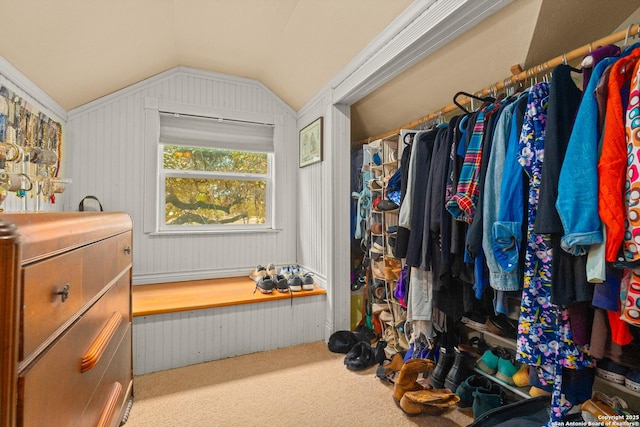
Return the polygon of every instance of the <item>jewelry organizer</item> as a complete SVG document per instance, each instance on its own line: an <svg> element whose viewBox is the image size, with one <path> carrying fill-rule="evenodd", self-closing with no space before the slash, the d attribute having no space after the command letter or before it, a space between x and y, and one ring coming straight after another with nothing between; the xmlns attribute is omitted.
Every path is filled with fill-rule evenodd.
<svg viewBox="0 0 640 427"><path fill-rule="evenodd" d="M2 85L0 91L0 213L4 200L13 195L21 201L17 204L22 211L41 211L46 204L55 204L56 194L62 193L71 180L59 178L62 147L62 128L60 123L55 121L42 112L37 111L31 104Z"/></svg>

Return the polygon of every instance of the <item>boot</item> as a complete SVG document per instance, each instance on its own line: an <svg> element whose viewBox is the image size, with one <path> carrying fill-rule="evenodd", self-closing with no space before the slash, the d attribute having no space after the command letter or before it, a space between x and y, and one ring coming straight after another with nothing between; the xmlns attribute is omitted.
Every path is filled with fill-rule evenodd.
<svg viewBox="0 0 640 427"><path fill-rule="evenodd" d="M449 371L444 383L444 386L448 389L455 391L460 384L469 377L474 374L474 367L476 359L474 355L465 351L461 351L456 348L455 351L455 360L453 365Z"/></svg>
<svg viewBox="0 0 640 427"><path fill-rule="evenodd" d="M418 415L423 414L434 415L438 415L442 413L447 409L453 406L459 401L459 397L449 390L445 389L437 390L432 389L428 390L409 391L405 393L400 401L400 408L408 415Z"/></svg>
<svg viewBox="0 0 640 427"><path fill-rule="evenodd" d="M433 369L433 362L425 359L410 359L404 363L396 380L395 381L393 393L393 397L396 402L399 402L406 391L423 390L423 387L417 383L417 381L419 374L427 372Z"/></svg>
<svg viewBox="0 0 640 427"><path fill-rule="evenodd" d="M429 384L432 388L439 389L444 388L444 383L447 376L455 360L455 356L453 349L449 348L441 347L436 367L431 374L429 378Z"/></svg>

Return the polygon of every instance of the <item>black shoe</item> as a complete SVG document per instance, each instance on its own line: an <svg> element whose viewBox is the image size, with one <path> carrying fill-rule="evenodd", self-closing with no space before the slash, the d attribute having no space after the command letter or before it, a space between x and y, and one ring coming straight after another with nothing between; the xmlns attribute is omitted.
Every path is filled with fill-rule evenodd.
<svg viewBox="0 0 640 427"><path fill-rule="evenodd" d="M440 389L444 388L444 383L449 372L455 361L456 356L452 348L441 347L437 363L429 378L429 383L432 388L436 389Z"/></svg>
<svg viewBox="0 0 640 427"><path fill-rule="evenodd" d="M465 351L461 351L456 348L455 350L455 360L453 365L449 371L444 383L445 388L455 391L459 385L469 377L475 373L474 369L476 358L473 354Z"/></svg>

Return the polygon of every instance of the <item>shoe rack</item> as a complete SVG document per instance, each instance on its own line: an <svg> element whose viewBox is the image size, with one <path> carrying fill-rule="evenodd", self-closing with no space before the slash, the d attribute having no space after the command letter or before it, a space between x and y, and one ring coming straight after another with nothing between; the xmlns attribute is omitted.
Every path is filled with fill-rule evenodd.
<svg viewBox="0 0 640 427"><path fill-rule="evenodd" d="M364 156L367 162L365 166L371 173L371 179L367 184L371 192L372 203L367 220L367 225L369 244L369 273L372 280L371 296L374 303L386 305L387 311L379 314L384 336L388 346L386 350L390 353L404 349L408 349L408 344L404 330L404 319L406 319L406 311L394 296L395 289L402 265L402 260L395 258L393 251L393 247L397 233L388 231L390 227L397 226L399 209L387 210L380 210L374 207L375 199L388 200L388 182L399 167L400 154L398 150L399 144L396 135L367 145L368 155Z"/></svg>
<svg viewBox="0 0 640 427"><path fill-rule="evenodd" d="M632 408L636 410L640 410L640 393L630 389L624 385L608 381L596 375L594 382L593 390L602 392L610 396L618 395ZM469 339L474 336L482 338L490 345L498 345L510 349L516 349L516 340L509 337L505 337L494 333L490 331L471 324L467 323L463 325L467 330L467 338ZM527 399L532 397L529 393L530 386L520 387L515 387L504 382L495 377L475 368L475 372L490 379L519 397ZM520 307L515 305L510 308L509 318L517 319Z"/></svg>

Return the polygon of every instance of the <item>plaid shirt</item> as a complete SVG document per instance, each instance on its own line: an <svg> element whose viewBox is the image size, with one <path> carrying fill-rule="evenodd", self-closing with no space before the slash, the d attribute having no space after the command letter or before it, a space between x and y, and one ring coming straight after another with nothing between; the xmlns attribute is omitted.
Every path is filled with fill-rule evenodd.
<svg viewBox="0 0 640 427"><path fill-rule="evenodd" d="M485 125L485 110L478 113L469 145L466 151L463 165L461 170L456 192L447 203L447 211L457 220L472 223L479 196L479 190L478 186L480 167L482 159L483 136Z"/></svg>

